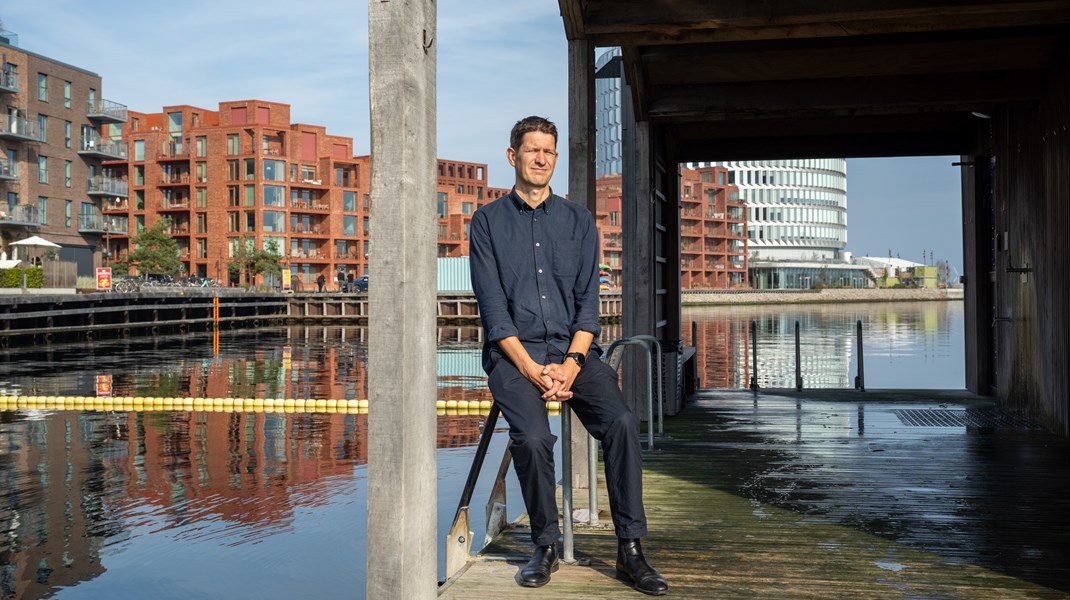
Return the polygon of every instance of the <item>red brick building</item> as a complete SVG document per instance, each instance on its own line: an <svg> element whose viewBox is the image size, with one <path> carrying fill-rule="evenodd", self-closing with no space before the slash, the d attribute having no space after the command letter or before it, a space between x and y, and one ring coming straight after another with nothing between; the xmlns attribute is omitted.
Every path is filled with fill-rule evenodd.
<svg viewBox="0 0 1070 600"><path fill-rule="evenodd" d="M681 289L727 289L747 286L747 226L746 205L739 200L738 188L728 183L728 170L722 167L703 167L695 170L680 168L681 210Z"/></svg>
<svg viewBox="0 0 1070 600"><path fill-rule="evenodd" d="M321 273L326 277L332 290L338 273L359 275L367 273L370 244L370 156L353 157L353 139L328 134L323 126L291 123L289 104L255 100L221 102L217 111L182 105L164 107L158 114L131 112L123 141L129 149L127 161L106 163L105 176L128 185L129 194L110 197L102 204L108 225L105 246L117 260L128 254L132 237L164 216L172 219L171 234L177 239L185 272L238 284L238 276L227 269L242 239L259 250L274 242L296 285L309 289ZM439 160L439 253L442 257L467 255L467 230L472 212L488 200L486 164Z"/></svg>
<svg viewBox="0 0 1070 600"><path fill-rule="evenodd" d="M727 183L727 169L719 167L706 167L697 170L681 169L681 284L683 289L727 289L747 286L747 250L745 205L739 201L737 188ZM609 175L596 180L597 215L596 219L601 238L601 262L609 266L610 276L614 285L619 285L622 263L621 225L622 187L620 175Z"/></svg>

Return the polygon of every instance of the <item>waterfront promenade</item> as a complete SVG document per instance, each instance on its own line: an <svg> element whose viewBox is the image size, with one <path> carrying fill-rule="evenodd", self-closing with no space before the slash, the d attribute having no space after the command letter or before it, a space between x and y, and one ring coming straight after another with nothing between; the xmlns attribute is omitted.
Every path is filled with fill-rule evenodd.
<svg viewBox="0 0 1070 600"><path fill-rule="evenodd" d="M1032 428L1021 415L998 411L988 400L962 392L904 391L873 392L813 391L801 393L706 390L678 416L669 420L655 451L644 454L645 495L651 532L644 549L672 585L671 598L1067 598L1070 593L1070 478L1064 466L1070 443ZM443 599L644 597L614 578L615 540L609 528L577 526L575 549L579 565L564 565L545 588L519 589L513 579L531 551L526 527L519 522L496 540L439 596ZM585 508L586 491L576 494L576 507ZM609 523L609 514L600 510L600 523ZM608 506L602 485L600 507Z"/></svg>

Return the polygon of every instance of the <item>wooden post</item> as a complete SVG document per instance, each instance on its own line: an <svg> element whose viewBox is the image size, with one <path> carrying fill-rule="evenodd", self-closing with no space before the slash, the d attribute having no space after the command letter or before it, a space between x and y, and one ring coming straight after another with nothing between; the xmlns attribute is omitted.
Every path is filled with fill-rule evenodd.
<svg viewBox="0 0 1070 600"><path fill-rule="evenodd" d="M436 190L436 5L433 0L369 1L369 63L371 126L371 220L370 285L369 378L368 554L366 597L380 599L433 599L437 596L436 483L435 351L436 333L436 232L433 201Z"/></svg>
<svg viewBox="0 0 1070 600"><path fill-rule="evenodd" d="M595 191L595 112L594 89L594 43L588 38L568 40L569 72L569 119L568 128L569 168L568 175L570 199L575 202L586 205L592 216L597 214L597 205ZM572 489L587 489L589 477L586 458L588 454L588 434L584 426L572 427Z"/></svg>
<svg viewBox="0 0 1070 600"><path fill-rule="evenodd" d="M651 139L649 122L640 121L634 106L630 81L626 73L622 78L621 102L622 106L622 245L623 249L622 298L622 336L655 335L654 243L653 234L654 210L651 165ZM631 410L641 418L646 414L648 382L644 365L645 356L642 352L629 351L625 358L624 396Z"/></svg>

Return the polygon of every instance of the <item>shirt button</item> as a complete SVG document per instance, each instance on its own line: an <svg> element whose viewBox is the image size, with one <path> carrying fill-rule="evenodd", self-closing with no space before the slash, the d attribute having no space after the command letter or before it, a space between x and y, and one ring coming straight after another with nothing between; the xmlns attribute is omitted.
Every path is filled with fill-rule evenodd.
<svg viewBox="0 0 1070 600"><path fill-rule="evenodd" d="M544 299L545 301L546 297L544 294L542 297L543 301Z"/></svg>
<svg viewBox="0 0 1070 600"><path fill-rule="evenodd" d="M541 246L540 245L540 243L536 242L535 245L537 247Z"/></svg>
<svg viewBox="0 0 1070 600"><path fill-rule="evenodd" d="M543 271L542 269L538 269L538 273L540 273L540 275Z"/></svg>

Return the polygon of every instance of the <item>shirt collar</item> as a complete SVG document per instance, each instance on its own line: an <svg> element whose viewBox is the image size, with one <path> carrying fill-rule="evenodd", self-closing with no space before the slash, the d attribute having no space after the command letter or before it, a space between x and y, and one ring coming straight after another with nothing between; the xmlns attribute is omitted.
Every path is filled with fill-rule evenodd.
<svg viewBox="0 0 1070 600"><path fill-rule="evenodd" d="M533 210L542 209L544 213L548 214L553 207L555 200L555 196L551 189L548 197L535 209L533 209L516 193L514 185L509 195L514 204L515 207L522 213L528 210Z"/></svg>

